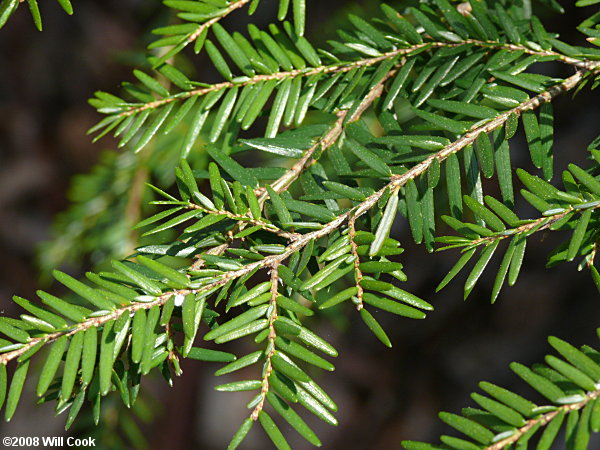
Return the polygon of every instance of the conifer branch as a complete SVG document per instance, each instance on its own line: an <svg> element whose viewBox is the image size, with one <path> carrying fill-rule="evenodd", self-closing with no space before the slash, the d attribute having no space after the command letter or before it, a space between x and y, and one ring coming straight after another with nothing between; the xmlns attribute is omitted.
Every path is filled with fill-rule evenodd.
<svg viewBox="0 0 600 450"><path fill-rule="evenodd" d="M150 109L154 109L165 105L175 101L181 101L196 96L202 96L225 89L255 85L270 81L277 81L299 77L308 77L320 74L333 74L344 73L360 67L371 66L392 58L412 53L423 48L448 46L455 47L460 44L432 43L425 43L388 52L376 57L368 58L341 64L330 65L326 65L318 67L278 72L270 74L261 74L250 77L243 77L238 81L227 81L214 84L210 86L183 92L151 102L146 103L140 106L134 105L117 115L117 117L122 117L134 114Z"/></svg>
<svg viewBox="0 0 600 450"><path fill-rule="evenodd" d="M518 429L509 437L501 440L489 446L485 447L486 450L501 450L517 442L530 430L534 427L546 425L562 412L567 413L580 410L588 404L600 396L600 389L587 393L582 401L561 406L550 412L543 414L536 418L528 420L526 425Z"/></svg>
<svg viewBox="0 0 600 450"><path fill-rule="evenodd" d="M548 215L531 220L530 222L515 228L511 229L489 236L482 237L471 242L468 246L477 246L483 244L487 245L490 243L512 237L512 236L535 231L535 232L545 230L551 227L552 225L573 212L582 212L591 209L592 211L600 208L600 205L595 205L588 208L576 208L572 206L559 213Z"/></svg>
<svg viewBox="0 0 600 450"><path fill-rule="evenodd" d="M562 82L522 103L518 106L502 113L497 117L482 125L472 129L458 139L402 174L394 175L391 178L391 182L370 197L358 207L355 214L360 216L375 205L387 189L393 189L404 186L408 181L413 180L427 171L435 161L442 162L451 155L456 153L468 146L474 143L478 136L484 133L488 133L502 126L509 118L512 114L519 115L527 111L535 109L545 103L550 102L558 96L573 89L584 79L585 73L581 72L577 72ZM599 63L593 65L594 69L598 71Z"/></svg>
<svg viewBox="0 0 600 450"><path fill-rule="evenodd" d="M576 87L584 78L584 73L578 72L562 82L516 107L501 114L496 118L484 124L474 128L452 143L432 155L403 174L393 175L389 183L356 207L338 216L320 229L302 235L287 246L284 252L278 255L271 255L256 263L252 263L236 271L226 272L223 276L227 281L245 275L258 267L271 267L280 264L293 254L306 246L310 241L319 239L331 233L345 222L353 217L357 218L372 208L388 189L394 190L403 186L409 181L415 179L427 171L436 159L441 162L453 154L473 143L480 134L490 132L504 124L512 114L520 114L526 111L534 109L547 102L551 102L556 97ZM212 283L204 288L211 289L216 284ZM222 284L226 281L214 282Z"/></svg>
<svg viewBox="0 0 600 450"><path fill-rule="evenodd" d="M0 355L0 364L4 364L20 355L35 345L40 342L49 343L64 335L70 336L93 326L99 326L105 323L116 319L126 312L134 312L140 309L149 309L156 305L162 305L173 295L199 294L223 285L229 281L243 276L258 268L275 268L293 254L306 246L310 241L319 239L330 234L345 222L353 217L359 217L372 208L388 189L397 189L426 172L436 159L440 162L474 142L480 134L490 132L504 124L512 114L519 114L537 107L576 87L584 79L585 73L578 72L562 82L516 107L501 114L496 118L484 124L472 129L458 139L402 174L393 175L389 183L356 207L340 215L319 229L299 236L295 236L293 241L289 244L281 254L268 256L259 261L248 264L236 270L226 272L217 280L198 289L178 290L164 293L151 302L145 303L137 303L118 309L107 315L89 319L69 330L49 334L42 337L33 339L19 349ZM600 65L596 63L594 71Z"/></svg>
<svg viewBox="0 0 600 450"><path fill-rule="evenodd" d="M326 65L288 71L277 72L270 74L261 74L250 77L242 77L237 80L220 82L209 86L182 92L140 105L134 104L114 117L125 117L137 114L144 111L158 108L173 102L186 100L191 97L202 96L225 89L255 85L271 81L277 81L301 77L305 78L320 74L335 74L344 73L357 68L373 66L384 61L424 50L444 48L453 48L465 46L473 46L485 48L502 49L513 51L521 51L530 55L553 56L563 63L587 70L592 70L599 66L599 61L581 60L551 51L543 51L533 50L525 46L488 41L469 39L458 43L448 42L427 42L386 52L378 56L366 58L340 64Z"/></svg>
<svg viewBox="0 0 600 450"><path fill-rule="evenodd" d="M584 73L578 72L562 82L516 107L501 114L496 118L482 125L472 129L458 139L402 174L393 175L390 182L352 210L340 215L330 222L324 225L321 229L305 234L288 246L282 254L265 258L262 262L265 266L284 261L292 254L305 246L309 241L318 239L327 235L336 229L347 220L353 217L359 217L373 207L388 189L394 190L403 186L409 181L415 179L427 171L436 159L441 162L474 142L480 134L491 132L504 124L512 114L518 115L526 111L538 108L539 106L576 87L584 78ZM257 264L251 264L252 268Z"/></svg>
<svg viewBox="0 0 600 450"><path fill-rule="evenodd" d="M31 339L20 347L12 351L0 354L0 364L6 365L8 362L17 358L40 343L48 344L53 342L63 336L71 336L84 331L92 327L99 327L109 322L116 320L124 314L132 314L141 309L149 309L157 305L163 305L172 295L193 293L193 290L175 290L177 291L167 292L159 296L153 302L136 302L121 308L116 309L108 314L96 317L89 318L64 330L59 331L47 334L41 337Z"/></svg>

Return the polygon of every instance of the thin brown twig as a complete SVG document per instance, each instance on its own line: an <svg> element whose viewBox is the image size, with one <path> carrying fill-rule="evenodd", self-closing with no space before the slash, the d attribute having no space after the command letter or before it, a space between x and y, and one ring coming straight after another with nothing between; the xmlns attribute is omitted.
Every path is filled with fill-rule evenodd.
<svg viewBox="0 0 600 450"><path fill-rule="evenodd" d="M358 246L355 240L356 236L355 222L358 216L352 216L349 220L349 229L348 234L350 241L351 249L351 253L354 257L354 269L357 292L356 296L358 301L356 305L357 312L364 308L363 299L364 290L361 284L363 277L362 272L360 268L360 260L358 252Z"/></svg>
<svg viewBox="0 0 600 450"><path fill-rule="evenodd" d="M271 268L271 284L270 293L271 291L270 306L272 309L269 319L268 330L269 330L266 354L266 361L264 366L264 370L261 387L260 400L253 410L250 417L254 421L258 420L259 414L263 409L265 400L270 388L269 378L273 370L272 363L272 358L275 353L275 342L276 336L275 323L278 317L277 303L279 278L278 273L278 263Z"/></svg>

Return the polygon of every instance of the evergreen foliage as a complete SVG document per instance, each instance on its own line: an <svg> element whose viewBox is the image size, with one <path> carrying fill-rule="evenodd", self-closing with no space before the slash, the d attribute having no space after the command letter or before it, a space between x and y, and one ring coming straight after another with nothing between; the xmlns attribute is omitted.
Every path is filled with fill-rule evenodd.
<svg viewBox="0 0 600 450"><path fill-rule="evenodd" d="M177 20L158 29L145 67L133 71L135 82L125 82L121 93L97 92L90 102L104 118L89 131L97 140L112 132L125 152L111 157L91 177L92 192L63 217L64 228L84 232L108 210L107 231L96 229L98 259L131 253L126 259L112 261L112 270L86 274L84 282L56 270L53 277L74 294L62 299L40 290L38 303L15 296L14 301L24 310L19 319L0 317L0 400L9 421L18 405L33 354L40 353L45 362L35 389L42 401L56 400L56 413L66 412L69 427L85 402L91 402L97 423L104 397L116 390L127 408L135 404L143 378L157 370L170 382L180 371L181 357L221 364L216 377L253 366L254 377L216 386L224 392L255 391L247 416L228 446L236 449L257 423L279 449L290 448L279 427L285 421L313 446L322 443L301 416L309 412L331 425L337 425L337 403L314 381L319 369L333 372L337 349L311 330L311 317L327 309L348 306L386 347L393 345L374 313L377 309L406 319L424 319L434 306L398 286L407 279L400 257L404 250L391 233L399 215L405 217L415 242L431 250L460 249L461 255L438 287L439 291L465 269L464 298L469 295L492 258L499 261L490 300L495 303L503 285L516 283L531 235L543 231L561 231L566 241L549 253L548 265L576 261L600 289L600 277L595 262L600 226L600 138L589 145L587 167L570 164L557 184L553 161L553 101L557 96L600 85L600 49L564 43L534 16L530 0L423 1L415 7L395 9L382 3L380 16L372 20L350 15L347 28L325 49L315 49L305 36L305 0L279 0L276 23L262 30L250 23L246 34L226 30L220 20L245 8L250 15L263 4L255 0L164 1ZM600 357L592 347L576 348L553 336L549 341L563 359L553 356L531 369L516 363L510 367L548 401L541 405L487 382L479 386L488 396L473 394L472 399L483 409L465 408L460 415L441 413L439 418L468 437L441 436L441 446L405 441L406 449L524 448L537 432L539 448L549 448L564 424L568 446L586 449L590 433L600 430ZM206 53L223 80L213 84L191 80L177 61L187 46ZM533 167L514 169L510 142L522 127ZM202 340L219 345L239 339L254 341L255 350L243 356L202 347ZM154 196L155 213L138 222L141 243L116 216L132 221L143 212L141 196ZM531 66L556 61L573 69L564 79L541 74ZM599 11L579 26L592 45L600 46ZM540 213L528 219L518 217L514 205L521 197ZM278 167L243 166L259 153L277 159ZM21 2L5 0L0 5L0 27ZM142 195L136 168L151 167L140 181L159 180ZM497 181L500 198L484 194L483 179ZM28 1L36 26L42 28L35 0ZM437 230L443 221L455 234L442 237ZM91 197L105 204L90 211L84 209ZM64 261L64 255L49 255L47 265ZM599 0L579 0L578 6L595 5ZM9 380L6 364L16 366ZM70 13L70 2L58 1ZM265 135L251 138L249 129ZM554 0L542 2L561 9Z"/></svg>

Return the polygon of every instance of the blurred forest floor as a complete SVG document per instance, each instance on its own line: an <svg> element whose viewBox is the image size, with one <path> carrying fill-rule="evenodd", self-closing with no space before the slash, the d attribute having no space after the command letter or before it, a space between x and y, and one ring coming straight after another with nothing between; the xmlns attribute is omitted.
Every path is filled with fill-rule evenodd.
<svg viewBox="0 0 600 450"><path fill-rule="evenodd" d="M380 317L394 345L391 351L381 345L354 315L339 319L339 327L330 326L320 332L340 350L335 374L324 374L319 380L340 405L339 427L333 428L309 418L327 449L376 450L400 448L400 439L436 440L445 429L435 415L441 410L456 411L471 404L468 395L482 379L528 393L507 367L513 359L528 364L540 361L549 349L544 338L552 333L577 345L596 342L598 295L587 272L577 272L575 264L544 269L548 249L565 237L548 233L531 240L521 278L515 287L503 290L496 305L487 302L493 281L484 277L466 304L462 300L462 284L457 280L437 295L433 289L457 259L456 251L429 256L423 248L412 245L405 224L397 230L407 250L401 258L409 278L406 288L435 305L437 310L422 322L400 320L387 314ZM131 79L131 68L123 64L147 44L148 30L164 21L159 0L77 0L73 17L66 16L54 2L41 2L45 31L38 34L23 6L0 33L0 305L5 315L15 314L9 298L14 294L32 299L40 278L35 259L36 245L49 238L53 216L67 207L65 193L72 175L89 171L103 149L116 146L107 138L94 145L85 133L99 118L86 101L98 89L116 92L121 81ZM140 424L150 449L223 449L245 414L243 395L214 393L212 386L229 381L211 377L215 367L192 361L183 362L184 374L170 390L160 379L149 385L158 408L153 423ZM556 103L555 173L560 174L568 161L583 162L586 147L597 134L600 121L599 91L585 90L574 99L562 96ZM54 419L51 407L36 407L31 385L25 395L12 422L0 426L2 436L34 436L57 435L63 432L64 416ZM309 28L306 36L321 44L334 33L346 11L358 11L365 16L376 10L377 2L330 1L321 2L308 1ZM580 43L584 40L574 29L585 13L570 6L563 17L544 11L547 29L560 32L564 41ZM512 148L515 162L531 170L526 161L526 149L517 138ZM260 433L253 433L245 448L260 449L267 447ZM201 80L208 62L203 54L195 59ZM240 12L228 25L241 28L248 18ZM309 448L303 441L291 439L295 449ZM269 14L261 16L251 19L264 26ZM564 66L550 66L561 75L568 75Z"/></svg>

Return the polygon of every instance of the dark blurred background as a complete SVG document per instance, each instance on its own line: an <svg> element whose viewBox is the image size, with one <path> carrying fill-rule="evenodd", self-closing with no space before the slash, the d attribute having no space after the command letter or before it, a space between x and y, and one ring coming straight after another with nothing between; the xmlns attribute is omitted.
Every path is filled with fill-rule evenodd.
<svg viewBox="0 0 600 450"><path fill-rule="evenodd" d="M553 334L579 345L596 342L594 329L598 324L598 295L586 270L578 272L575 263L548 269L544 268L548 251L566 236L541 232L530 240L520 280L514 288L504 288L496 305L490 305L488 300L493 280L488 272L466 302L462 301L463 274L438 295L433 290L458 257L453 251L430 255L423 248L411 245L406 223L399 221L397 232L407 249L402 258L409 280L405 288L435 304L437 310L419 322L378 314L395 347L390 350L382 346L353 313L336 320L337 325L320 324L320 334L338 347L337 371L317 379L339 404L339 426L334 429L312 417L307 418L328 449L398 449L401 439L436 440L438 435L449 431L435 416L439 410L458 412L462 406L474 406L468 397L480 380L487 380L536 398L508 369L509 362L538 363L549 350L545 338ZM53 216L67 207L66 192L71 176L88 171L97 161L101 150L116 147L108 138L93 145L85 131L100 119L86 101L98 89L117 93L120 81L132 79L130 65L149 41L148 30L168 19L159 0L77 0L73 17L66 16L55 2L40 2L45 31L36 32L24 5L0 33L0 301L5 315L18 313L9 300L14 293L31 299L40 285L35 246L50 238ZM110 434L121 433L120 425L134 420L145 439L144 448L196 449L222 449L245 416L246 395L215 393L211 387L234 379L215 379L212 374L216 367L193 361L183 361L184 374L170 390L160 379L146 381L146 409L132 416L113 406L115 413L103 415L104 448L112 448ZM562 96L556 103L555 173L559 174L571 160L585 165L585 148L597 134L600 115L598 93L585 90L576 97ZM36 377L31 377L14 420L0 426L1 436L46 436L63 434L64 415L54 419L51 406L36 406L33 393ZM377 7L377 1L308 1L308 37L320 45L333 36L347 11L369 16ZM563 17L543 8L539 11L548 29L559 32L565 41L580 44L584 41L574 28L590 12L569 6ZM514 164L532 170L521 138L517 138L511 148ZM250 449L268 448L262 433L252 431L243 448ZM199 68L198 79L210 77L208 60L202 55L190 59ZM273 15L265 1L252 20L264 26ZM228 26L241 28L249 18L240 12L228 21ZM557 64L542 70L568 77L570 69ZM85 418L68 433L90 434ZM290 441L298 450L309 446L290 431ZM492 194L497 188L494 183L484 186ZM533 213L521 202L522 214Z"/></svg>

